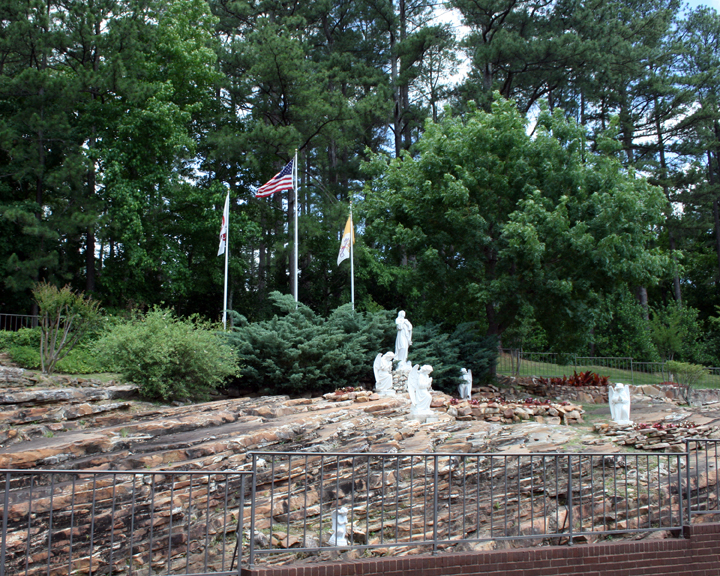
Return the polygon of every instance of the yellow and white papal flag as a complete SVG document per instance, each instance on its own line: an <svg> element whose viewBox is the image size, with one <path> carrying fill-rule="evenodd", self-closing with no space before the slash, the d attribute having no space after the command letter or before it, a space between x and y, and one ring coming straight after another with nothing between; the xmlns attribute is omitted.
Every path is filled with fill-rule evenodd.
<svg viewBox="0 0 720 576"><path fill-rule="evenodd" d="M351 246L351 240L354 245L354 233L352 219L350 215L345 226L337 261L337 266L346 259L350 258Z"/></svg>

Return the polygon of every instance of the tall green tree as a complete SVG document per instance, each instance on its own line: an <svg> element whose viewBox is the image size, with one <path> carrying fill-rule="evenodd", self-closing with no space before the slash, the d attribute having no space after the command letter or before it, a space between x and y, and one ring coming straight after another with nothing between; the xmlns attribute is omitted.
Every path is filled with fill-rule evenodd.
<svg viewBox="0 0 720 576"><path fill-rule="evenodd" d="M626 172L614 157L586 151L584 129L564 119L561 112L542 111L534 137L528 136L526 120L511 101L495 100L491 113L474 110L464 118L448 118L437 124L429 124L417 145L418 157L389 161L377 155L370 166L372 178L365 207L368 235L379 259L390 272L384 279L386 290L399 292L403 304L421 316L421 321L432 319L457 323L469 320L481 320L488 334L500 335L518 321L518 311L530 307L538 324L547 332L550 344L568 350L587 343L604 297L624 285L653 284L666 269L669 259L650 245L654 228L661 220L666 201L661 191L633 172Z"/></svg>

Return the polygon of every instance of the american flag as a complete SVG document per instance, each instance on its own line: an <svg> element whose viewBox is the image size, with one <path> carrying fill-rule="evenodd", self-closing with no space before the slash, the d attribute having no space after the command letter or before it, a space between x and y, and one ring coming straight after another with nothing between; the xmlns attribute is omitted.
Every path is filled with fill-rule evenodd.
<svg viewBox="0 0 720 576"><path fill-rule="evenodd" d="M260 198L269 196L277 192L293 188L293 177L292 173L293 167L293 160L290 161L284 168L269 181L258 189L255 195L256 197Z"/></svg>

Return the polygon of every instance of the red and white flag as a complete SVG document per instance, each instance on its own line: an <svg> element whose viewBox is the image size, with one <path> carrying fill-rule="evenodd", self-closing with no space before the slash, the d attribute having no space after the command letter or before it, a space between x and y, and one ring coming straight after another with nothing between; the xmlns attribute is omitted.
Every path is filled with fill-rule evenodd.
<svg viewBox="0 0 720 576"><path fill-rule="evenodd" d="M223 214L222 218L221 229L219 236L220 243L219 244L218 256L224 254L226 250L227 244L228 227L229 217L229 191L228 193L225 202Z"/></svg>
<svg viewBox="0 0 720 576"><path fill-rule="evenodd" d="M284 168L269 181L258 189L255 195L258 198L267 197L277 192L293 188L293 160L290 161Z"/></svg>

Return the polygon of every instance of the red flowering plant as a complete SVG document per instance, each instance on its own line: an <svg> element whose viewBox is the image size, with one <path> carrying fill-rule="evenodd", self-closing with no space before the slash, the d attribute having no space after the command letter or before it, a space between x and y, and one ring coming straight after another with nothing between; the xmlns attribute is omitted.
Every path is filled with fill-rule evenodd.
<svg viewBox="0 0 720 576"><path fill-rule="evenodd" d="M574 371L573 375L569 377L565 376L546 379L542 378L539 379L542 384L547 385L572 386L575 387L598 386L609 386L609 380L607 376L601 376L591 371L587 371L578 373Z"/></svg>

